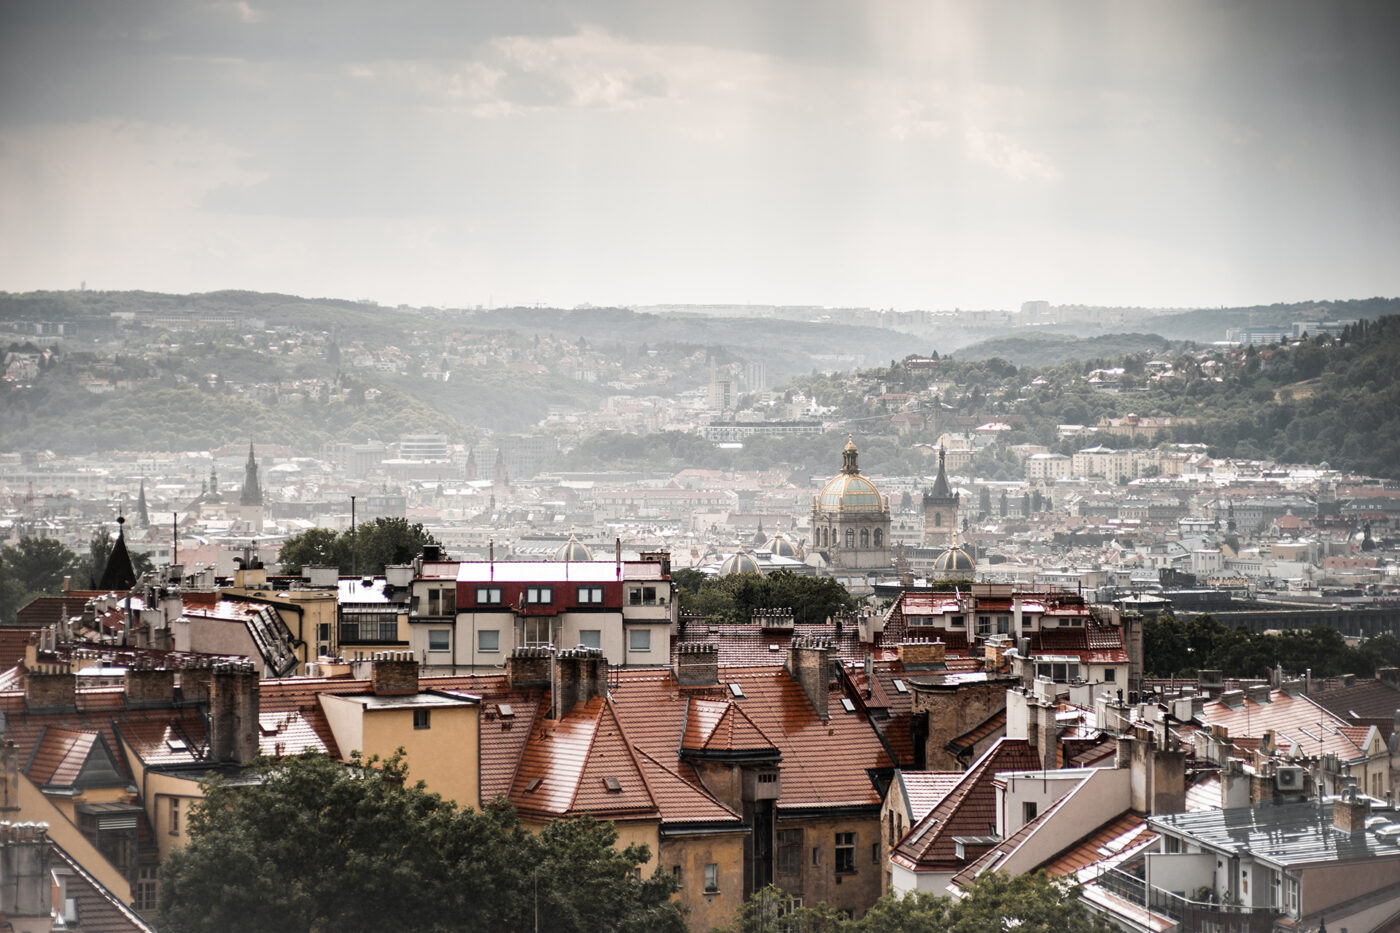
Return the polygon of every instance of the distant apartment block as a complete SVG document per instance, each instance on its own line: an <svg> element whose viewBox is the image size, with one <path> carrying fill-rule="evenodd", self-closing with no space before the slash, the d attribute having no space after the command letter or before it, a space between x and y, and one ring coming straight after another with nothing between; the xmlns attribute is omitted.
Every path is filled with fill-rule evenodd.
<svg viewBox="0 0 1400 933"><path fill-rule="evenodd" d="M818 435L822 433L822 422L813 420L792 420L788 421L714 421L704 426L701 430L702 436L713 442L732 442L741 441L754 436L773 436Z"/></svg>

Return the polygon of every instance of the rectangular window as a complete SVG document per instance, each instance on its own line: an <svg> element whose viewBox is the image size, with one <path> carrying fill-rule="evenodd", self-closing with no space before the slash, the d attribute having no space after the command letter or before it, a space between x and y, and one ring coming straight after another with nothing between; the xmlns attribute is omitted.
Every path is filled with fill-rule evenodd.
<svg viewBox="0 0 1400 933"><path fill-rule="evenodd" d="M169 801L169 834L178 836L180 831L180 798L171 797Z"/></svg>
<svg viewBox="0 0 1400 933"><path fill-rule="evenodd" d="M317 627L317 637L320 642L329 642L331 637L331 627L330 623L319 623Z"/></svg>
<svg viewBox="0 0 1400 933"><path fill-rule="evenodd" d="M854 873L856 870L855 863L856 833L835 833L835 870L837 874Z"/></svg>
<svg viewBox="0 0 1400 933"><path fill-rule="evenodd" d="M647 628L634 628L629 630L629 651L638 652L649 652L651 649L651 631Z"/></svg>
<svg viewBox="0 0 1400 933"><path fill-rule="evenodd" d="M535 605L552 603L552 587L528 587L526 593L526 603Z"/></svg>
<svg viewBox="0 0 1400 933"><path fill-rule="evenodd" d="M682 867L679 865L674 865L672 871L673 878L677 888L683 887L682 880Z"/></svg>
<svg viewBox="0 0 1400 933"><path fill-rule="evenodd" d="M991 633L991 617L988 615L979 615L977 618L977 635L987 635Z"/></svg>
<svg viewBox="0 0 1400 933"><path fill-rule="evenodd" d="M595 605L603 603L603 587L599 586L579 586L577 592L577 602L581 605Z"/></svg>
<svg viewBox="0 0 1400 933"><path fill-rule="evenodd" d="M440 614L441 604L441 598L437 589L428 590L428 605L427 614L431 616L436 616ZM416 604L413 608L417 609Z"/></svg>
<svg viewBox="0 0 1400 933"><path fill-rule="evenodd" d="M143 866L138 869L138 879L134 893L135 898L132 906L139 912L154 911L158 905L159 883L159 869L155 866Z"/></svg>
<svg viewBox="0 0 1400 933"><path fill-rule="evenodd" d="M783 874L798 874L801 869L801 853L803 842L803 830L799 829L777 830L777 872Z"/></svg>
<svg viewBox="0 0 1400 933"><path fill-rule="evenodd" d="M538 617L536 618L525 618L523 628L523 641L524 645L538 646L551 644L551 620L547 617Z"/></svg>
<svg viewBox="0 0 1400 933"><path fill-rule="evenodd" d="M707 863L704 870L705 874L704 885L706 893L713 893L719 891L719 867L717 863Z"/></svg>
<svg viewBox="0 0 1400 933"><path fill-rule="evenodd" d="M451 634L450 630L442 629L444 630L430 630L428 634L428 649L432 652L445 652L450 651L450 644Z"/></svg>
<svg viewBox="0 0 1400 933"><path fill-rule="evenodd" d="M1009 634L1011 629L1011 617L1008 615L999 615L996 622L998 634Z"/></svg>
<svg viewBox="0 0 1400 933"><path fill-rule="evenodd" d="M415 730L425 730L430 728L430 710L426 709L415 709L413 712L413 726Z"/></svg>
<svg viewBox="0 0 1400 933"><path fill-rule="evenodd" d="M499 587L476 587L476 601L478 605L499 605L502 601L502 589Z"/></svg>
<svg viewBox="0 0 1400 933"><path fill-rule="evenodd" d="M499 630L483 630L478 632L478 651L486 653L492 653L500 651Z"/></svg>
<svg viewBox="0 0 1400 933"><path fill-rule="evenodd" d="M579 646L594 649L601 649L601 630L594 629L590 630L580 630L579 635Z"/></svg>
<svg viewBox="0 0 1400 933"><path fill-rule="evenodd" d="M961 615L955 615L950 618L950 626L953 628L961 628L965 627L965 618Z"/></svg>
<svg viewBox="0 0 1400 933"><path fill-rule="evenodd" d="M1104 675L1104 682L1116 682L1116 668L1105 668Z"/></svg>
<svg viewBox="0 0 1400 933"><path fill-rule="evenodd" d="M629 604L634 606L641 605L645 605L649 606L658 604L657 588L653 586L647 586L645 587L636 587L629 590Z"/></svg>
<svg viewBox="0 0 1400 933"><path fill-rule="evenodd" d="M1023 804L1023 822L1028 823L1036 818L1038 814L1038 804L1034 801L1025 801Z"/></svg>

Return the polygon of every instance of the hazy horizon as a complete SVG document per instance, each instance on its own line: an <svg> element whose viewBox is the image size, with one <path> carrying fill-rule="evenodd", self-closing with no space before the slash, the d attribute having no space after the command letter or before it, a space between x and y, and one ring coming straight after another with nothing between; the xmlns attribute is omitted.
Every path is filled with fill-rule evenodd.
<svg viewBox="0 0 1400 933"><path fill-rule="evenodd" d="M100 2L57 4L25 0L0 8L0 288L204 292L237 289L431 306L732 304L1011 309L1032 298L1063 304L1200 308L1400 295L1400 62L1400 7L1384 2L1114 3L724 2L702 6L632 2L345 4Z"/></svg>

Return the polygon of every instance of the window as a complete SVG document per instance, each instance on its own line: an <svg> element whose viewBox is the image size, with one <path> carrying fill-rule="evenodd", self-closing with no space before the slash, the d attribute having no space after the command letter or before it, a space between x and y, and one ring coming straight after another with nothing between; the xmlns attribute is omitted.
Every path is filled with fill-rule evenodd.
<svg viewBox="0 0 1400 933"><path fill-rule="evenodd" d="M987 635L991 633L991 617L988 615L979 615L977 618L977 628L976 630L978 635Z"/></svg>
<svg viewBox="0 0 1400 933"><path fill-rule="evenodd" d="M811 850L811 865L818 868L821 864L821 850L820 846L814 846Z"/></svg>
<svg viewBox="0 0 1400 933"><path fill-rule="evenodd" d="M413 712L413 726L415 730L425 730L430 728L430 710L426 709L415 709Z"/></svg>
<svg viewBox="0 0 1400 933"><path fill-rule="evenodd" d="M855 533L853 529L847 529L845 535L845 547L853 549L855 546Z"/></svg>
<svg viewBox="0 0 1400 933"><path fill-rule="evenodd" d="M499 587L476 587L476 601L478 605L499 605L502 601L502 589Z"/></svg>
<svg viewBox="0 0 1400 933"><path fill-rule="evenodd" d="M317 627L317 637L319 642L329 642L331 635L331 627L330 623L319 623Z"/></svg>
<svg viewBox="0 0 1400 933"><path fill-rule="evenodd" d="M603 604L603 587L599 586L579 586L577 592L577 602L582 605Z"/></svg>
<svg viewBox="0 0 1400 933"><path fill-rule="evenodd" d="M996 629L999 634L1009 634L1011 629L1011 617L1008 615L998 615L996 622Z"/></svg>
<svg viewBox="0 0 1400 933"><path fill-rule="evenodd" d="M159 868L155 866L143 866L138 869L138 877L134 892L134 901L132 906L139 912L154 911L158 905L159 883Z"/></svg>
<svg viewBox="0 0 1400 933"><path fill-rule="evenodd" d="M1181 840L1177 837L1169 835L1165 837L1165 852L1170 854L1179 853L1181 850Z"/></svg>
<svg viewBox="0 0 1400 933"><path fill-rule="evenodd" d="M1300 885L1298 879L1291 877L1286 877L1285 882L1285 888L1288 912L1294 916L1298 916L1300 912Z"/></svg>
<svg viewBox="0 0 1400 933"><path fill-rule="evenodd" d="M856 833L836 833L835 838L835 870L836 874L852 873L856 872L855 863Z"/></svg>
<svg viewBox="0 0 1400 933"><path fill-rule="evenodd" d="M860 534L860 544L861 548L868 548L870 545L869 529L861 529Z"/></svg>
<svg viewBox="0 0 1400 933"><path fill-rule="evenodd" d="M717 863L706 863L704 871L704 889L706 893L713 893L719 891L719 867Z"/></svg>
<svg viewBox="0 0 1400 933"><path fill-rule="evenodd" d="M1104 669L1104 682L1116 682L1116 669L1111 667Z"/></svg>
<svg viewBox="0 0 1400 933"><path fill-rule="evenodd" d="M879 857L879 847L878 843L871 843L871 865L879 865L880 860Z"/></svg>
<svg viewBox="0 0 1400 933"><path fill-rule="evenodd" d="M664 605L664 598L658 598L658 588L654 586L646 586L642 587L636 587L629 590L629 605L640 606Z"/></svg>
<svg viewBox="0 0 1400 933"><path fill-rule="evenodd" d="M679 865L674 865L672 871L673 878L676 886L678 888L682 887L682 867Z"/></svg>
<svg viewBox="0 0 1400 933"><path fill-rule="evenodd" d="M428 590L428 607L427 614L431 616L450 615L455 611L455 591L449 588L436 589Z"/></svg>
<svg viewBox="0 0 1400 933"><path fill-rule="evenodd" d="M950 627L955 628L961 628L965 627L965 618L961 615L955 615L950 618Z"/></svg>
<svg viewBox="0 0 1400 933"><path fill-rule="evenodd" d="M879 548L883 546L883 533L881 529L875 529L873 533L873 539L874 547Z"/></svg>
<svg viewBox="0 0 1400 933"><path fill-rule="evenodd" d="M803 830L799 829L777 830L777 860L776 869L778 873L787 874L798 874L801 869L801 853L803 842Z"/></svg>
<svg viewBox="0 0 1400 933"><path fill-rule="evenodd" d="M169 801L169 834L178 836L180 832L180 798L171 797Z"/></svg>
<svg viewBox="0 0 1400 933"><path fill-rule="evenodd" d="M442 630L430 630L428 634L428 649L432 652L445 652L450 651L451 631L444 629Z"/></svg>
<svg viewBox="0 0 1400 933"><path fill-rule="evenodd" d="M500 651L499 630L483 630L478 632L478 650L485 653L493 653Z"/></svg>
<svg viewBox="0 0 1400 933"><path fill-rule="evenodd" d="M551 623L549 617L537 617L533 618L526 618L523 623L523 644L535 646L547 645L551 643Z"/></svg>
<svg viewBox="0 0 1400 933"><path fill-rule="evenodd" d="M651 633L650 629L644 628L634 628L629 630L629 638L628 645L629 651L638 652L649 652L651 649Z"/></svg>
<svg viewBox="0 0 1400 933"><path fill-rule="evenodd" d="M935 513L934 518L934 527L942 527L942 517L941 513Z"/></svg>
<svg viewBox="0 0 1400 933"><path fill-rule="evenodd" d="M1038 804L1034 801L1025 801L1023 804L1023 822L1028 823L1036 818L1038 814Z"/></svg>
<svg viewBox="0 0 1400 933"><path fill-rule="evenodd" d="M601 630L594 629L590 630L580 630L579 635L579 646L592 649L601 649Z"/></svg>
<svg viewBox="0 0 1400 933"><path fill-rule="evenodd" d="M552 587L528 587L526 593L526 600L527 604L535 605L552 603Z"/></svg>

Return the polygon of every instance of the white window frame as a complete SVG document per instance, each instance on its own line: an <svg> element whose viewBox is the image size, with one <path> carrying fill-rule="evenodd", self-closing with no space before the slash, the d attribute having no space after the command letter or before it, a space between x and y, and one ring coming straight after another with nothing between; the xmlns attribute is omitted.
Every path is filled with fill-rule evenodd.
<svg viewBox="0 0 1400 933"><path fill-rule="evenodd" d="M601 605L604 601L604 588L601 586L579 586L577 590L577 602L581 605Z"/></svg>
<svg viewBox="0 0 1400 933"><path fill-rule="evenodd" d="M583 647L601 650L601 629L581 629L579 632L579 645ZM592 636L591 640L588 636Z"/></svg>
<svg viewBox="0 0 1400 933"><path fill-rule="evenodd" d="M451 629L430 629L428 632L428 652L439 653L451 652ZM434 644L434 640L436 636L444 636L443 643L439 646Z"/></svg>
<svg viewBox="0 0 1400 933"><path fill-rule="evenodd" d="M478 586L476 589L476 603L479 605L501 605L503 600L502 588L498 586Z"/></svg>
<svg viewBox="0 0 1400 933"><path fill-rule="evenodd" d="M499 653L500 649L500 631L496 629L484 629L478 631L477 649L479 653ZM488 636L492 636L493 643L491 647L487 647Z"/></svg>
<svg viewBox="0 0 1400 933"><path fill-rule="evenodd" d="M651 652L651 628L630 628L628 632L628 652Z"/></svg>
<svg viewBox="0 0 1400 933"><path fill-rule="evenodd" d="M553 603L552 591L552 587L548 586L533 586L526 589L526 600L527 604L538 605L544 605Z"/></svg>

